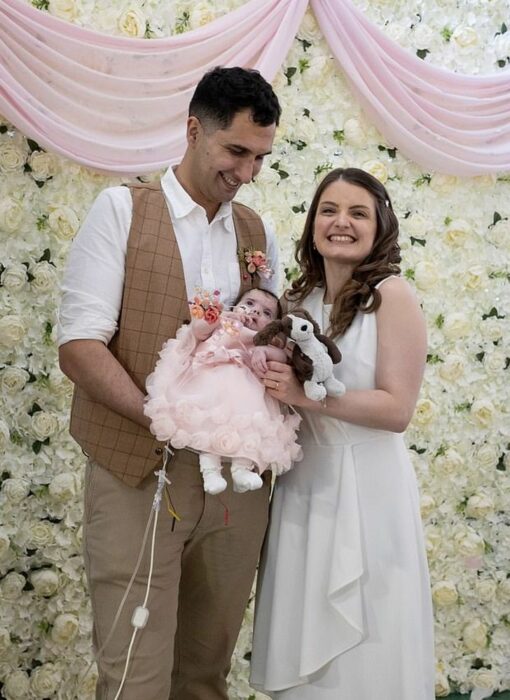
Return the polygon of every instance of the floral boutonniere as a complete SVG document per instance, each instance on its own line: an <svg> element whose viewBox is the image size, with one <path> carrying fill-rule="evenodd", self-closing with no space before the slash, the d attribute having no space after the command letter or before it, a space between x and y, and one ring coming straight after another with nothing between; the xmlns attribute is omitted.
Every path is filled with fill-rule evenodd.
<svg viewBox="0 0 510 700"><path fill-rule="evenodd" d="M223 309L223 305L220 301L220 291L216 290L211 294L210 292L199 289L197 289L193 300L189 301L191 317L195 319L202 319L212 325L217 321Z"/></svg>
<svg viewBox="0 0 510 700"><path fill-rule="evenodd" d="M246 273L243 273L243 278L247 280L247 273L253 278L256 274L263 279L269 279L274 275L274 270L271 268L264 252L259 250L245 248L245 249L238 252L241 266L245 265Z"/></svg>

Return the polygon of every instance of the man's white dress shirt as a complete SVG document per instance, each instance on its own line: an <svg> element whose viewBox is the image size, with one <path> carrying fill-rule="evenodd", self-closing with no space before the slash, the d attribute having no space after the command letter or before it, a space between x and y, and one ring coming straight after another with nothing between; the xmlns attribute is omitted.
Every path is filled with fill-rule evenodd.
<svg viewBox="0 0 510 700"><path fill-rule="evenodd" d="M121 305L125 271L125 260L132 215L132 200L130 190L125 186L107 188L95 200L71 247L62 285L62 296L57 329L57 341L59 346L76 339L96 339L108 344L116 331ZM188 298L192 298L197 287L210 291L219 289L223 303L231 305L239 293L240 281L237 242L233 223L231 202L222 203L214 219L209 223L204 209L194 201L179 183L170 167L162 179L162 186L182 260ZM278 290L278 250L274 232L264 223L266 235L266 256L275 274L268 280L262 280L261 286L276 294Z"/></svg>

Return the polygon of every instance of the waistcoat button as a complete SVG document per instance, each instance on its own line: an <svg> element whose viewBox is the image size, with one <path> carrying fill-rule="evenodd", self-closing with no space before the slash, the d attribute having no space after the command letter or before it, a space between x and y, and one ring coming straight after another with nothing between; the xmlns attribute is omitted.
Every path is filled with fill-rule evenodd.
<svg viewBox="0 0 510 700"><path fill-rule="evenodd" d="M154 449L155 453L155 454L159 456L160 455L163 453L163 449L159 447L158 447Z"/></svg>

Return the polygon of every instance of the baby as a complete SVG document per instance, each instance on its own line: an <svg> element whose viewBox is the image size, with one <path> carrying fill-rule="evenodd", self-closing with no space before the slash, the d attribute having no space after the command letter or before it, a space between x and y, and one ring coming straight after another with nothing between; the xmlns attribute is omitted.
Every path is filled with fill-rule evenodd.
<svg viewBox="0 0 510 700"><path fill-rule="evenodd" d="M223 458L231 462L231 472L234 490L240 493L262 487L261 473L269 466L277 475L290 469L292 462L300 458L300 449L295 440L300 418L296 413L282 415L279 402L267 394L261 379L268 360L286 361L286 353L272 345L254 348L253 336L268 324L282 315L278 299L270 292L260 289L253 289L243 294L230 313L223 310L216 298L206 295L205 303L197 297L192 305L192 322L180 329L176 338L165 342L154 371L147 379L148 397L143 411L152 419L151 430L158 440L169 441L175 449L189 448L199 452L199 463L206 493L217 494L224 490L227 483L221 474Z"/></svg>

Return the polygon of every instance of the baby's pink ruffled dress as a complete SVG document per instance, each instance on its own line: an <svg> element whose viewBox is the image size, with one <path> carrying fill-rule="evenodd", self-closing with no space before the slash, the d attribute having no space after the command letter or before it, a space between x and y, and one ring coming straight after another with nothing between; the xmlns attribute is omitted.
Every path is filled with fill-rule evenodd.
<svg viewBox="0 0 510 700"><path fill-rule="evenodd" d="M240 341L238 334L232 334L218 327L206 341L196 341L190 326L182 326L175 339L171 339L164 344L154 371L147 379L148 398L143 411L152 419L151 430L158 440L167 441L176 449L188 448L229 458L242 457L254 462L261 474L269 466L277 475L288 471L293 462L301 458L301 450L296 441L296 434L301 418L297 413L282 414L279 402L266 393L264 385L251 369L251 356L254 346Z"/></svg>

